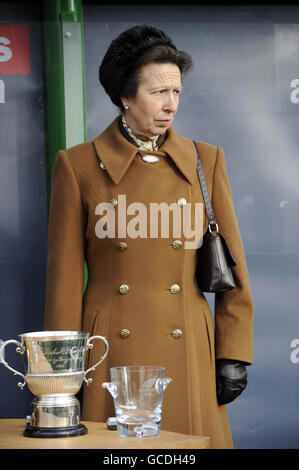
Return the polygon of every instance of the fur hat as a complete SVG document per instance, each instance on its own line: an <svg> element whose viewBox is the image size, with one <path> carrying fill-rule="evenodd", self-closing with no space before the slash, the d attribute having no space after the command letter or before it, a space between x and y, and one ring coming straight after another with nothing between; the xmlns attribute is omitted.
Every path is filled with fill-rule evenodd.
<svg viewBox="0 0 299 470"><path fill-rule="evenodd" d="M104 57L99 69L99 78L102 85L114 104L119 107L121 103L120 97L128 76L134 71L134 66L140 57L151 47L156 46L165 45L177 50L170 37L162 31L154 27L147 25L137 25L122 33L112 41Z"/></svg>

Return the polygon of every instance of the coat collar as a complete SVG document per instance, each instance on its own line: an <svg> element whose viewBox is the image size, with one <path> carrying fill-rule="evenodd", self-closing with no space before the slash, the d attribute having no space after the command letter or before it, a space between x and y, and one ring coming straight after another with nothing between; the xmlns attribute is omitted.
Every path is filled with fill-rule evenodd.
<svg viewBox="0 0 299 470"><path fill-rule="evenodd" d="M104 165L107 171L115 184L117 184L121 181L138 152L138 148L127 140L120 131L119 126L119 115L105 130L105 131L93 140L98 158ZM168 135L165 141L159 150L164 152L171 157L177 167L186 178L191 185L193 182L196 174L196 151L191 140L178 135L171 126L168 130Z"/></svg>

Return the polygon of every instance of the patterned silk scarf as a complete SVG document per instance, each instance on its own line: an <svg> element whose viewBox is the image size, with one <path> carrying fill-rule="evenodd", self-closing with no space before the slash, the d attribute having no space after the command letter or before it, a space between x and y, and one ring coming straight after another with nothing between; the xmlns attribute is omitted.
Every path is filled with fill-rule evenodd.
<svg viewBox="0 0 299 470"><path fill-rule="evenodd" d="M158 146L157 141L160 136L161 135L157 135L152 137L143 136L134 134L132 130L128 125L125 118L124 113L122 116L122 124L124 128L129 135L134 141L138 147L139 149L144 150L152 151L156 151L158 150Z"/></svg>

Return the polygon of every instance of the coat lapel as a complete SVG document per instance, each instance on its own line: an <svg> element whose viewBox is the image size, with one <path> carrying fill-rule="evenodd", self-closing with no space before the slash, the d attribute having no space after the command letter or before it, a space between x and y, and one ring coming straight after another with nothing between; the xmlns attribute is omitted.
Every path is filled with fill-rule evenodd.
<svg viewBox="0 0 299 470"><path fill-rule="evenodd" d="M121 181L138 152L138 148L127 140L122 134L119 129L119 115L106 129L103 133L93 140L97 155L99 159L104 165L114 183L117 184ZM166 153L172 159L179 170L183 174L190 184L193 184L196 173L196 151L191 140L184 137L180 136L174 131L173 127L168 128L168 135L165 141L159 150Z"/></svg>
<svg viewBox="0 0 299 470"><path fill-rule="evenodd" d="M171 126L168 130L168 136L160 149L166 152L173 160L177 167L186 178L190 184L193 184L195 176L197 176L196 165L197 167L197 153L193 143L190 139L183 137L177 134Z"/></svg>

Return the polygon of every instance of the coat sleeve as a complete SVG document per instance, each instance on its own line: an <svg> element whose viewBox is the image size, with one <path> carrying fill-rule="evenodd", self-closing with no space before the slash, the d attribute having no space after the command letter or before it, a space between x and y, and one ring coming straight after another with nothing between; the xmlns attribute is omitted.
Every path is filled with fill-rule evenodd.
<svg viewBox="0 0 299 470"><path fill-rule="evenodd" d="M48 229L48 247L46 292L44 322L45 330L69 330L80 331L82 327L82 301L84 282L85 212L82 202L79 183L66 152L62 150L57 153L52 173L52 181Z"/></svg>
<svg viewBox="0 0 299 470"><path fill-rule="evenodd" d="M251 364L253 360L253 330L254 308L250 287L250 283L244 249L235 212L231 187L227 174L224 152L222 148L218 146L214 177L212 199L213 208L216 221L219 227L219 231L225 236L229 247L236 262L236 266L232 268L236 286L233 290L215 294L215 337L216 359L222 358L239 360Z"/></svg>

